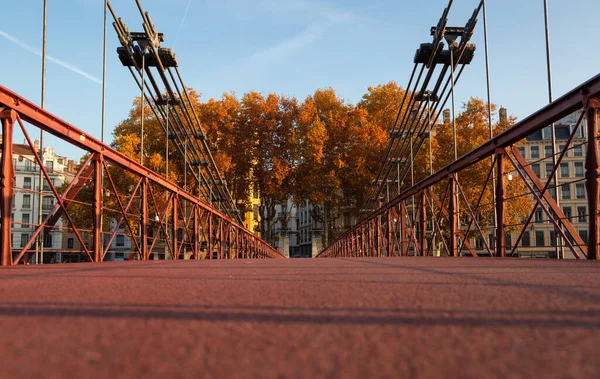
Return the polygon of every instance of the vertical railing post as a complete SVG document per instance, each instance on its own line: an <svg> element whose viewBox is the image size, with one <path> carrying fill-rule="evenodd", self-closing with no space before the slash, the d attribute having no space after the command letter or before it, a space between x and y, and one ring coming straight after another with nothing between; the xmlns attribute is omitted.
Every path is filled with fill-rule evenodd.
<svg viewBox="0 0 600 379"><path fill-rule="evenodd" d="M426 213L427 209L425 196L425 192L421 190L420 197L420 215L419 219L420 227L420 234L421 256L427 256L426 241Z"/></svg>
<svg viewBox="0 0 600 379"><path fill-rule="evenodd" d="M456 187L456 183L455 179L454 174L449 174L448 178L449 192L449 215L450 237L450 244L449 248L450 252L450 256L458 257L457 234L457 216L456 212L457 208Z"/></svg>
<svg viewBox="0 0 600 379"><path fill-rule="evenodd" d="M239 228L236 227L235 230L235 258L238 259L240 258L240 245L241 245L239 232Z"/></svg>
<svg viewBox="0 0 600 379"><path fill-rule="evenodd" d="M223 254L223 245L224 241L223 234L223 219L221 218L219 218L219 250L218 248L219 259L224 259Z"/></svg>
<svg viewBox="0 0 600 379"><path fill-rule="evenodd" d="M172 259L176 261L179 257L179 249L178 232L179 218L178 211L179 201L179 197L177 193L173 194L172 214L171 237L172 239L173 253Z"/></svg>
<svg viewBox="0 0 600 379"><path fill-rule="evenodd" d="M496 193L495 197L496 203L495 207L496 211L496 248L495 257L506 257L505 234L505 182L503 172L503 168L504 154L499 150L497 150L496 157L497 170L496 175Z"/></svg>
<svg viewBox="0 0 600 379"><path fill-rule="evenodd" d="M209 211L208 218L208 240L207 244L208 254L209 259L213 259L213 213Z"/></svg>
<svg viewBox="0 0 600 379"><path fill-rule="evenodd" d="M387 216L387 256L389 257L393 256L393 225L392 208L388 208L386 212Z"/></svg>
<svg viewBox="0 0 600 379"><path fill-rule="evenodd" d="M365 233L363 225L361 225L360 230L360 243L361 257L365 257Z"/></svg>
<svg viewBox="0 0 600 379"><path fill-rule="evenodd" d="M600 107L600 99L589 99L586 105L588 143L585 164L586 173L585 173L589 212L588 259L593 259L600 260L600 253L598 244L600 239L600 235L598 218L598 204L600 191L599 186L598 179L600 172L600 152L598 148L598 110Z"/></svg>
<svg viewBox="0 0 600 379"><path fill-rule="evenodd" d="M94 198L92 203L93 221L93 240L92 242L94 262L101 262L102 258L102 220L103 202L102 171L103 167L102 162L103 157L99 154L96 154L93 159L94 173Z"/></svg>
<svg viewBox="0 0 600 379"><path fill-rule="evenodd" d="M407 224L406 221L407 213L405 203L403 199L400 204L400 247L401 245L400 254L402 256L407 256L408 254Z"/></svg>
<svg viewBox="0 0 600 379"><path fill-rule="evenodd" d="M376 219L376 223L375 227L376 231L376 256L379 257L381 256L381 239L382 235L381 230L381 215L378 215Z"/></svg>
<svg viewBox="0 0 600 379"><path fill-rule="evenodd" d="M197 206L193 208L194 215L193 236L193 255L195 260L199 259L199 242L200 238L199 219L199 213L200 211L198 206Z"/></svg>
<svg viewBox="0 0 600 379"><path fill-rule="evenodd" d="M0 113L0 121L2 129L2 155L0 161L0 189L1 193L0 212L1 221L0 242L0 265L5 266L12 265L12 248L11 244L12 222L12 204L14 193L14 185L13 146L13 131L14 123L17 117L16 112L5 110Z"/></svg>
<svg viewBox="0 0 600 379"><path fill-rule="evenodd" d="M147 260L149 256L148 245L148 195L148 186L149 182L147 177L142 180L141 185L141 214L140 221L141 225L140 232L142 256L141 259L143 260Z"/></svg>

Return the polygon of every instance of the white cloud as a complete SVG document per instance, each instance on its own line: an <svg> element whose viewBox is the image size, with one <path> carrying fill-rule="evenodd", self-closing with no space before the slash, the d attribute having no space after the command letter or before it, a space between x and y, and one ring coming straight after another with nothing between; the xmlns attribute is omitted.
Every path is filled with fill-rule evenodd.
<svg viewBox="0 0 600 379"><path fill-rule="evenodd" d="M283 59L290 56L299 49L311 44L320 38L324 32L324 28L318 24L313 24L299 34L289 39L281 41L274 45L265 49L256 52L249 57L250 60L266 60L270 61Z"/></svg>
<svg viewBox="0 0 600 379"><path fill-rule="evenodd" d="M102 81L94 76L66 62L48 55L47 54L47 59L52 62L62 67L86 78L87 79L99 84L102 84ZM1 30L0 31L0 35L9 41L27 51L31 53L41 57L42 55L41 51L38 50L13 36L10 35Z"/></svg>
<svg viewBox="0 0 600 379"><path fill-rule="evenodd" d="M327 2L316 2L308 0L261 0L260 5L268 11L297 14L301 12L305 12L312 18L312 22L302 31L298 34L288 39L280 41L271 46L253 53L246 61L271 61L284 59L292 55L299 50L312 44L317 41L325 35L327 30L339 24L356 22L360 19L353 13L345 9L332 7Z"/></svg>

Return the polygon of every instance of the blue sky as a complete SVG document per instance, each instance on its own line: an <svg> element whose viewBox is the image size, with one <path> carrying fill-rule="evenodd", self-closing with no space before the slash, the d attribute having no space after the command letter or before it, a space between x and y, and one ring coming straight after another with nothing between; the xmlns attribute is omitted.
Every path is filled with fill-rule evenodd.
<svg viewBox="0 0 600 379"><path fill-rule="evenodd" d="M203 94L205 100L233 90L239 95L250 90L291 95L303 99L318 88L333 87L341 97L355 104L370 86L394 80L405 87L410 74L414 52L421 42L430 42L429 30L438 20L448 0L347 0L339 1L303 0L142 0L143 6L151 15L158 30L166 35L163 47L172 47L177 54L184 82ZM81 129L100 138L103 0L48 0L48 55L46 108ZM488 14L493 102L507 107L511 113L521 119L547 103L543 10L543 0L488 0ZM549 0L555 98L600 72L600 49L596 38L600 3L596 0ZM40 98L41 62L42 0L1 1L4 16L0 28L0 84L39 104ZM127 69L121 66L114 51L119 43L110 24L108 34L107 104L106 141L118 122L126 118L137 89ZM466 70L456 88L457 105L472 96L485 97L485 74L483 42L483 23L481 18L473 41L478 47L472 66ZM113 7L133 32L141 29L141 19L134 0L112 0ZM455 0L449 19L450 25L463 26L479 0ZM78 158L81 152L51 137L48 142L70 158Z"/></svg>

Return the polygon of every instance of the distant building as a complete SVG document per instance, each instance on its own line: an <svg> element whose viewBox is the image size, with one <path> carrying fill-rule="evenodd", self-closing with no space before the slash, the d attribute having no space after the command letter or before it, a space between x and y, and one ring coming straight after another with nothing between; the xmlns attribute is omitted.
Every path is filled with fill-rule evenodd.
<svg viewBox="0 0 600 379"><path fill-rule="evenodd" d="M25 246L35 231L38 222L40 197L38 192L42 189L42 220L46 217L54 207L56 200L46 179L44 178L40 187L39 178L40 170L33 151L28 144L13 144L13 163L15 171L15 192L13 200L12 219L12 231L11 238L13 250L17 250ZM58 155L53 147L45 147L43 151L42 160L51 182L56 188L71 181L77 163L62 156ZM63 238L66 232L60 219L43 240L44 262L61 261L61 251L63 247ZM34 143L34 148L39 150L39 143L36 139ZM30 249L34 249L37 245L33 244ZM36 258L32 256L32 261Z"/></svg>
<svg viewBox="0 0 600 379"><path fill-rule="evenodd" d="M584 116L583 121L576 133L566 154L563 159L557 172L558 178L558 192L552 183L548 190L551 196L555 199L559 196L559 204L563 212L573 225L584 243L588 242L588 221L589 216L586 190L584 181L585 173L585 157L587 145L587 121ZM557 234L554 226L542 208L538 207L535 212L531 223L525 231L517 250L519 257L556 257ZM552 153L551 128L547 127L528 136L518 148L520 153L529 164L532 170L543 183L549 178L553 170ZM582 112L576 112L555 123L556 138L558 147L557 154L564 149L566 143L574 129ZM507 252L512 249L520 231L507 234L505 240ZM473 245L480 254L484 254L484 243L480 236L473 240ZM574 258L569 248L564 246L564 258ZM490 246L494 245L494 235L488 232L488 239ZM506 117L506 111L503 107L500 113L500 117Z"/></svg>
<svg viewBox="0 0 600 379"><path fill-rule="evenodd" d="M276 219L271 228L270 234L275 238L271 244L283 254L292 258L306 258L315 257L324 247L324 224L320 216L323 212L323 206L315 206L307 199L295 204L290 197L286 202L275 206ZM353 215L351 206L342 206L332 223L330 241L334 240L346 232L356 223L356 219ZM264 227L268 228L265 222Z"/></svg>
<svg viewBox="0 0 600 379"><path fill-rule="evenodd" d="M587 196L584 179L585 173L584 164L587 145L587 120L584 118L571 143L570 147L563 159L557 172L559 186L558 190L552 186L549 190L552 197L556 200L558 192L560 206L581 237L585 244L588 240L588 211ZM554 167L552 161L551 127L547 127L527 137L525 144L519 147L520 152L531 166L536 175L545 182L550 175ZM540 207L536 212L528 231L523 236L522 246L529 249L522 249L525 254L530 250L536 253L550 257L555 257L555 247L557 243L557 237L554 226ZM556 139L558 146L557 154L563 150L581 115L580 111L576 112L555 123ZM565 258L573 258L569 248L564 247Z"/></svg>

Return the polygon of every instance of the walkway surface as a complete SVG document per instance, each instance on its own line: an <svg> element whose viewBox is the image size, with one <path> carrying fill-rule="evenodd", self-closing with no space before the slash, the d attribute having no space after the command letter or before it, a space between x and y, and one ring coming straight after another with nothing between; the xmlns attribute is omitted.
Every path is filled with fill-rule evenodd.
<svg viewBox="0 0 600 379"><path fill-rule="evenodd" d="M600 266L597 262L575 261L424 258L383 258L375 259L341 259L237 261L178 261L53 265L0 269L0 378L249 378L322 378L424 377L441 378L521 377L526 378L578 377L586 378L600 377L600 360L597 353L600 343Z"/></svg>

